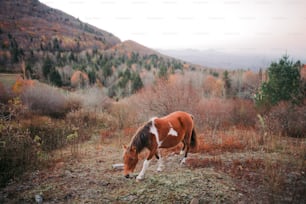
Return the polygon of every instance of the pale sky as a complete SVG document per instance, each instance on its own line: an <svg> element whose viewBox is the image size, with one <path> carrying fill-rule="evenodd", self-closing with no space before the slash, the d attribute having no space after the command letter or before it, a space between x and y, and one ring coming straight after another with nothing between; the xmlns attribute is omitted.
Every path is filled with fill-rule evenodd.
<svg viewBox="0 0 306 204"><path fill-rule="evenodd" d="M128 39L133 40L153 49L191 49L206 50L211 49L219 51L244 53L281 54L287 53L290 55L305 55L306 51L306 0L39 0L49 6L63 11L85 22L112 33L118 37L123 41Z"/></svg>

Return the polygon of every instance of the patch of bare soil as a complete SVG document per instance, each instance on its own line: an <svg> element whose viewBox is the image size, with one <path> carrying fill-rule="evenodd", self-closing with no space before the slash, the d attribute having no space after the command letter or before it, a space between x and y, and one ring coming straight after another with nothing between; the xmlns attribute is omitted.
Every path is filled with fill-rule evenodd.
<svg viewBox="0 0 306 204"><path fill-rule="evenodd" d="M246 153L225 153L219 156L210 156L203 154L191 154L184 167L179 164L182 155L174 154L169 154L164 157L165 167L164 172L157 172L157 163L155 159L150 163L145 180L138 182L133 179L125 179L121 171L112 168L112 164L118 163L122 163L122 149L117 145L106 145L101 147L98 145L90 142L83 145L81 149L78 157L65 161L57 162L52 168L39 171L32 172L23 176L23 178L17 181L13 181L5 188L0 190L0 203L34 203L37 196L43 199L43 203L190 203L192 199L196 199L200 203L243 203L247 202L256 203L270 203L269 196L261 180L257 182L256 179L262 179L260 172L261 167L259 163L247 171L246 162L248 158L262 159L259 153L254 152ZM297 178L302 180L304 183L301 187L305 189L305 175L295 175L290 182ZM294 202L294 200L286 200L285 197L279 200L287 203ZM136 172L138 173L142 166L142 160L137 166ZM245 172L249 173L254 179L248 180ZM258 168L259 172L255 169Z"/></svg>

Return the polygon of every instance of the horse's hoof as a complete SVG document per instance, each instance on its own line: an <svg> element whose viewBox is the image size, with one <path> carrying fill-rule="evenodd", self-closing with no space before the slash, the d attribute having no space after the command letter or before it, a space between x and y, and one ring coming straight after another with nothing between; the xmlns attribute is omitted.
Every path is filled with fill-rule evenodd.
<svg viewBox="0 0 306 204"><path fill-rule="evenodd" d="M139 176L139 174L136 178L137 183L138 182L144 180L144 176Z"/></svg>
<svg viewBox="0 0 306 204"><path fill-rule="evenodd" d="M144 178L136 178L136 182L140 182L144 180Z"/></svg>
<svg viewBox="0 0 306 204"><path fill-rule="evenodd" d="M184 165L186 162L186 158L183 158L180 163L180 165Z"/></svg>

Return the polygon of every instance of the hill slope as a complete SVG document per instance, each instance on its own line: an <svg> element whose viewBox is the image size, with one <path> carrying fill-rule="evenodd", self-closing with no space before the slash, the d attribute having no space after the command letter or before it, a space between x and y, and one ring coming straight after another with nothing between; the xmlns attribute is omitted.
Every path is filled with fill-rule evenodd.
<svg viewBox="0 0 306 204"><path fill-rule="evenodd" d="M88 24L84 23L77 19L67 14L55 9L49 7L41 3L37 0L2 0L0 3L0 36L2 43L2 48L9 47L10 38L15 38L18 43L19 48L22 48L25 52L31 49L64 50L81 50L91 48L106 49L120 42L120 39L110 33L97 28Z"/></svg>

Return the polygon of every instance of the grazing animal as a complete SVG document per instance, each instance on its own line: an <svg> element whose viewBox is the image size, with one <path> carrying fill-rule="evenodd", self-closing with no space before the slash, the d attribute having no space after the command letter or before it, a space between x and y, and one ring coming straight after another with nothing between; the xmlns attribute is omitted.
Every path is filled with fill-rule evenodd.
<svg viewBox="0 0 306 204"><path fill-rule="evenodd" d="M170 114L161 118L153 118L139 128L128 146L124 145L124 154L123 158L124 162L124 176L129 179L129 173L133 172L138 162L138 156L141 151L146 148L150 151L148 155L143 164L143 168L139 174L136 178L138 180L144 179L145 172L148 167L151 160L154 154L158 160L158 166L157 171L162 171L163 165L161 156L159 148L169 148L175 146L181 142L183 143L183 147L180 154L184 154L181 164L185 163L186 158L190 147L197 147L197 140L195 131L194 126L193 116L187 112L178 111Z"/></svg>

